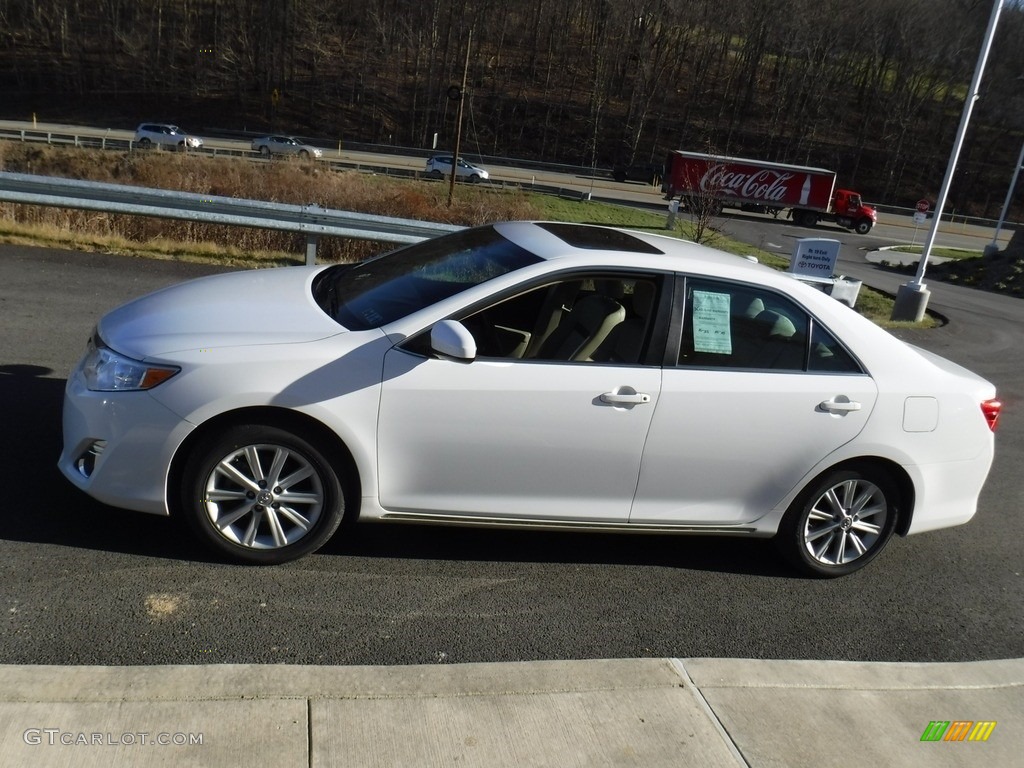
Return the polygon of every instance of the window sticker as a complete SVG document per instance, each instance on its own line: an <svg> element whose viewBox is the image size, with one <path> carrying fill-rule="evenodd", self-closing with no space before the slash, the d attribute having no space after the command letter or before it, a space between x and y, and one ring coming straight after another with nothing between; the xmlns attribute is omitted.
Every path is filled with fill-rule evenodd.
<svg viewBox="0 0 1024 768"><path fill-rule="evenodd" d="M732 354L730 322L730 294L694 290L693 295L693 326L694 348L695 352L704 352L718 354Z"/></svg>

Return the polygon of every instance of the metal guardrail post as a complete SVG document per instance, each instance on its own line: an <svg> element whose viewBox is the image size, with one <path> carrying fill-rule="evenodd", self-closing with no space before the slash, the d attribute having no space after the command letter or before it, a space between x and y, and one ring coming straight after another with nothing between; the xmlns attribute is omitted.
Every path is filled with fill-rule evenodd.
<svg viewBox="0 0 1024 768"><path fill-rule="evenodd" d="M306 258L305 262L307 266L315 266L316 262L316 255L319 236L315 234L308 234L306 240Z"/></svg>

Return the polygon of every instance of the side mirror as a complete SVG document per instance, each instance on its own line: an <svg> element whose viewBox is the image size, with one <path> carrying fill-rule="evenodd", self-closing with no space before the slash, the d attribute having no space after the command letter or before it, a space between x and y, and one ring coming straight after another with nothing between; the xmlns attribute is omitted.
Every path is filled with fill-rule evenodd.
<svg viewBox="0 0 1024 768"><path fill-rule="evenodd" d="M443 320L434 325L431 330L431 346L434 351L443 357L465 362L470 362L475 359L477 352L476 342L472 335L461 322L450 320Z"/></svg>

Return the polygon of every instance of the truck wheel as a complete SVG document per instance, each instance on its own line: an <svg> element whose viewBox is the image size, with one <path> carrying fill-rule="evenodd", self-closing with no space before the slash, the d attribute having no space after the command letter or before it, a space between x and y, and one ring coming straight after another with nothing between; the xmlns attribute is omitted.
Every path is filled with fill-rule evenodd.
<svg viewBox="0 0 1024 768"><path fill-rule="evenodd" d="M868 234L872 228L872 222L867 219L862 219L857 222L854 229L857 234L864 235Z"/></svg>

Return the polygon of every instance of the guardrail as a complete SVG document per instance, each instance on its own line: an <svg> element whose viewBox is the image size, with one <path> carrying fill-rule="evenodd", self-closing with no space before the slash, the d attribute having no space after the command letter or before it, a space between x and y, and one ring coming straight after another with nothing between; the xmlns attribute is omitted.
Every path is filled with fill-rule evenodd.
<svg viewBox="0 0 1024 768"><path fill-rule="evenodd" d="M328 209L315 205L294 205L113 184L4 172L0 172L0 201L25 204L84 209L116 213L189 220L214 224L244 226L300 233L306 235L306 264L315 264L317 242L321 235L399 243L415 243L431 237L459 230L460 226Z"/></svg>

